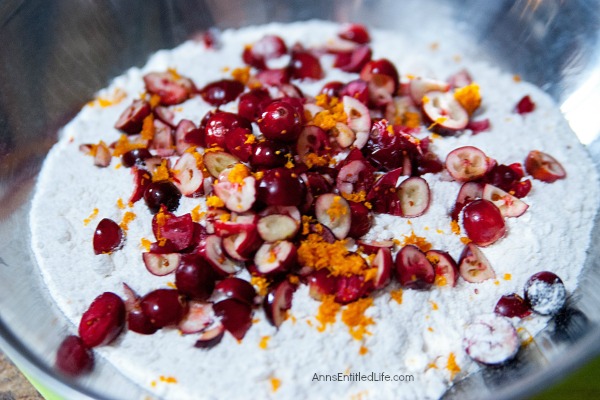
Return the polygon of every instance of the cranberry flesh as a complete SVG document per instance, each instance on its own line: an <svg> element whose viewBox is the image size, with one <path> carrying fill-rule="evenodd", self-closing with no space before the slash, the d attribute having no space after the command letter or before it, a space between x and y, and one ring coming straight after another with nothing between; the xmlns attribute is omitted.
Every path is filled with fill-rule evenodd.
<svg viewBox="0 0 600 400"><path fill-rule="evenodd" d="M62 372L70 376L78 376L87 373L93 369L94 361L93 353L78 336L70 335L65 338L58 349L56 357L55 366Z"/></svg>
<svg viewBox="0 0 600 400"><path fill-rule="evenodd" d="M170 211L175 211L179 206L179 202L181 197L181 193L174 184L168 181L159 181L157 182L153 182L148 185L144 193L144 199L148 207L153 214L157 213L159 210L161 205L164 205Z"/></svg>
<svg viewBox="0 0 600 400"><path fill-rule="evenodd" d="M187 254L182 257L179 265L175 273L175 283L178 291L182 294L196 300L204 300L208 299L214 290L216 277L214 270L202 257L196 254Z"/></svg>
<svg viewBox="0 0 600 400"><path fill-rule="evenodd" d="M264 110L261 117L258 121L259 128L267 139L284 141L289 142L296 140L300 133L302 126L302 117L292 105L285 101L277 100L268 105Z"/></svg>
<svg viewBox="0 0 600 400"><path fill-rule="evenodd" d="M268 206L298 206L304 198L305 192L305 186L295 173L286 168L275 168L265 172L263 177L259 182L257 186L257 199Z"/></svg>
<svg viewBox="0 0 600 400"><path fill-rule="evenodd" d="M124 326L125 318L125 306L123 300L118 296L111 292L105 292L97 297L82 316L79 326L79 335L87 347L94 347L107 344L113 341L119 334Z"/></svg>
<svg viewBox="0 0 600 400"><path fill-rule="evenodd" d="M531 309L525 300L517 294L513 293L508 295L503 295L498 301L495 307L494 312L500 315L511 318L514 317L523 318L531 314Z"/></svg>
<svg viewBox="0 0 600 400"><path fill-rule="evenodd" d="M506 227L505 222L498 207L490 201L482 199L478 199L469 203L464 207L463 212L464 219L463 223L467 236L476 244L480 246L486 246L495 242L503 236L506 232Z"/></svg>
<svg viewBox="0 0 600 400"><path fill-rule="evenodd" d="M94 233L93 242L93 246L95 254L105 254L110 253L120 248L122 245L124 237L122 229L117 223L110 219L104 218L99 223Z"/></svg>
<svg viewBox="0 0 600 400"><path fill-rule="evenodd" d="M559 312L563 307L566 301L566 289L561 279L554 273L547 271L542 271L531 276L525 285L525 299L536 313L544 315L553 315Z"/></svg>
<svg viewBox="0 0 600 400"><path fill-rule="evenodd" d="M170 289L157 289L145 295L140 302L141 307L144 313L150 320L153 325L157 328L161 328L167 326L177 325L185 313L185 308L180 300L178 291Z"/></svg>

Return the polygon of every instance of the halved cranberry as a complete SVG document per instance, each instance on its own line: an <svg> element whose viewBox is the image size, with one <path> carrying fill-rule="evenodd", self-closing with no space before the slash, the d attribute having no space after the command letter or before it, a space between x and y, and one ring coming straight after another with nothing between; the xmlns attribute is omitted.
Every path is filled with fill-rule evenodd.
<svg viewBox="0 0 600 400"><path fill-rule="evenodd" d="M528 174L529 174L534 178L547 183L551 183L566 177L566 172L564 168L555 158L548 154L537 150L533 150L529 152L525 161L525 168Z"/></svg>
<svg viewBox="0 0 600 400"><path fill-rule="evenodd" d="M78 376L89 372L93 369L94 363L94 356L92 352L78 336L70 335L63 340L57 351L55 365L61 372L70 376Z"/></svg>
<svg viewBox="0 0 600 400"><path fill-rule="evenodd" d="M460 182L465 182L475 180L484 176L494 165L494 161L487 156L482 150L473 146L462 146L451 151L446 157L445 164L447 170L453 178Z"/></svg>
<svg viewBox="0 0 600 400"><path fill-rule="evenodd" d="M499 209L495 204L488 200L478 199L468 203L463 209L463 223L467 236L476 244L480 246L487 246L495 242L506 234L506 224Z"/></svg>
<svg viewBox="0 0 600 400"><path fill-rule="evenodd" d="M426 252L427 259L432 263L436 276L435 281L438 286L448 286L452 287L456 286L459 274L458 266L455 260L446 252L438 250L430 250Z"/></svg>
<svg viewBox="0 0 600 400"><path fill-rule="evenodd" d="M365 205L361 203L353 202L349 202L350 209L351 215L351 222L350 231L348 232L348 236L354 238L358 238L365 235L370 229L372 225L373 221L373 216L369 209Z"/></svg>
<svg viewBox="0 0 600 400"><path fill-rule="evenodd" d="M348 304L368 295L373 290L373 286L371 282L364 282L364 276L360 275L337 276L337 286L335 296L335 301L341 304Z"/></svg>
<svg viewBox="0 0 600 400"><path fill-rule="evenodd" d="M189 213L179 216L167 215L161 225L156 222L158 214L153 217L152 225L154 233L157 239L163 238L169 240L177 251L183 250L191 245L194 232L194 224L190 214Z"/></svg>
<svg viewBox="0 0 600 400"><path fill-rule="evenodd" d="M369 97L368 83L361 79L357 79L347 83L339 92L339 97L342 98L345 96L349 96L358 100L363 104L367 104Z"/></svg>
<svg viewBox="0 0 600 400"><path fill-rule="evenodd" d="M360 78L363 80L368 82L373 80L382 79L382 77L387 77L391 79L393 83L392 93L396 93L399 87L399 75L397 70L395 66L387 59L383 58L384 59L372 60L365 64L365 65L360 72Z"/></svg>
<svg viewBox="0 0 600 400"><path fill-rule="evenodd" d="M378 179L367 195L366 200L372 204L372 211L379 213L386 213L392 215L402 216L402 206L401 201L397 194L397 183L402 173L402 168L398 168L388 172Z"/></svg>
<svg viewBox="0 0 600 400"><path fill-rule="evenodd" d="M215 282L217 277L212 267L200 256L196 254L184 254L175 272L175 284L179 293L196 300L205 300L209 298L215 287Z"/></svg>
<svg viewBox="0 0 600 400"><path fill-rule="evenodd" d="M258 200L267 205L284 206L298 206L304 199L306 189L303 183L296 174L286 168L275 168L265 172L262 178L258 183L256 192Z"/></svg>
<svg viewBox="0 0 600 400"><path fill-rule="evenodd" d="M476 361L488 365L499 365L515 357L520 347L520 341L516 330L508 318L495 314L484 314L476 317L474 321L465 328L465 334L463 340L463 345L468 355Z"/></svg>
<svg viewBox="0 0 600 400"><path fill-rule="evenodd" d="M495 271L494 271L487 258L479 248L473 243L468 243L464 248L458 261L460 274L467 282L474 283L479 283L489 279L492 279L496 277Z"/></svg>
<svg viewBox="0 0 600 400"><path fill-rule="evenodd" d="M265 298L263 304L266 316L271 324L278 328L283 323L287 317L287 312L292 306L293 294L298 287L287 280L283 280L272 289L269 292Z"/></svg>
<svg viewBox="0 0 600 400"><path fill-rule="evenodd" d="M264 110L261 117L258 121L259 128L267 139L284 141L289 142L296 140L302 128L302 116L292 105L285 101L277 100L269 104Z"/></svg>
<svg viewBox="0 0 600 400"><path fill-rule="evenodd" d="M126 108L117 121L114 127L128 134L134 134L138 133L142 130L143 120L152 112L150 105L147 101L136 98L128 108Z"/></svg>
<svg viewBox="0 0 600 400"><path fill-rule="evenodd" d="M215 320L215 317L212 305L213 304L200 301L193 300L188 302L188 310L179 323L178 328L182 334L189 334L202 332L213 324Z"/></svg>
<svg viewBox="0 0 600 400"><path fill-rule="evenodd" d="M558 313L565 305L567 294L564 284L560 278L552 272L548 271L542 271L531 276L526 283L524 288L525 294L525 299L534 311L539 314L546 315L553 315Z"/></svg>
<svg viewBox="0 0 600 400"><path fill-rule="evenodd" d="M155 182L149 183L144 193L144 199L150 211L154 214L159 210L161 205L166 206L169 211L174 211L178 208L181 195L181 193L173 183L168 181L159 181Z"/></svg>
<svg viewBox="0 0 600 400"><path fill-rule="evenodd" d="M236 99L244 90L244 85L238 81L230 79L222 79L208 84L199 91L204 101L214 106L220 106Z"/></svg>
<svg viewBox="0 0 600 400"><path fill-rule="evenodd" d="M299 79L311 79L318 80L323 78L324 73L318 58L309 52L305 51L293 51L291 55L290 68L292 78Z"/></svg>
<svg viewBox="0 0 600 400"><path fill-rule="evenodd" d="M205 143L204 133L205 134L204 129L199 128L191 121L186 119L182 119L177 126L175 130L175 144L178 155L182 155L191 146L203 146Z"/></svg>
<svg viewBox="0 0 600 400"><path fill-rule="evenodd" d="M243 128L250 132L252 131L251 123L246 119L236 114L222 111L220 111L210 114L206 122L205 135L206 147L212 147L217 146L223 148L227 148L227 142L226 138L230 132L237 128Z"/></svg>
<svg viewBox="0 0 600 400"><path fill-rule="evenodd" d="M142 310L156 328L160 328L177 325L185 313L186 308L180 299L180 296L177 290L169 289L158 289L148 293L141 299L140 304Z"/></svg>
<svg viewBox="0 0 600 400"><path fill-rule="evenodd" d="M167 105L173 105L181 103L189 98L191 94L195 89L193 82L189 79L170 72L161 73L153 72L146 74L143 78L148 92L159 95L162 104Z"/></svg>
<svg viewBox="0 0 600 400"><path fill-rule="evenodd" d="M93 246L95 254L104 254L111 253L121 247L123 243L124 237L123 231L117 223L110 219L105 218L100 221L95 230L93 240Z"/></svg>
<svg viewBox="0 0 600 400"><path fill-rule="evenodd" d="M216 284L215 288L215 292L226 298L232 298L246 303L252 306L255 304L257 294L254 286L247 281L236 277L229 277Z"/></svg>
<svg viewBox="0 0 600 400"><path fill-rule="evenodd" d="M396 276L402 286L413 289L429 289L434 282L435 276L435 272L433 267L422 251L417 247L413 245L406 245L397 253L395 262L396 270Z"/></svg>
<svg viewBox="0 0 600 400"><path fill-rule="evenodd" d="M307 280L309 288L309 295L313 298L317 300L321 300L324 295L328 295L335 294L338 285L337 278L330 274L329 270L325 268L312 272L308 275Z"/></svg>
<svg viewBox="0 0 600 400"><path fill-rule="evenodd" d="M230 332L237 340L242 340L246 333L252 325L252 307L246 303L233 298L228 298L214 304L213 308L216 315L221 318L221 321L226 330Z"/></svg>
<svg viewBox="0 0 600 400"><path fill-rule="evenodd" d="M353 24L349 24L343 27L341 31L337 34L340 38L354 42L360 44L364 44L369 43L371 39L368 30L365 25L354 23Z"/></svg>
<svg viewBox="0 0 600 400"><path fill-rule="evenodd" d="M134 177L134 184L133 182L134 189L129 199L129 203L135 203L143 197L146 190L148 186L151 182L151 176L149 172L143 169L133 167L131 171Z"/></svg>
<svg viewBox="0 0 600 400"><path fill-rule="evenodd" d="M225 329L222 323L218 323L217 325L208 329L201 334L196 342L194 346L197 348L206 349L211 348L217 345L222 339L224 335Z"/></svg>
<svg viewBox="0 0 600 400"><path fill-rule="evenodd" d="M125 306L123 300L118 296L111 292L106 292L96 297L82 316L79 326L79 335L87 347L94 347L109 344L117 337L123 328L125 320Z"/></svg>
<svg viewBox="0 0 600 400"><path fill-rule="evenodd" d="M391 279L392 273L393 260L390 249L385 247L381 247L378 251L371 265L373 268L377 268L377 274L374 280L374 289L381 289L388 285Z"/></svg>
<svg viewBox="0 0 600 400"><path fill-rule="evenodd" d="M530 113L534 111L536 106L529 95L525 95L524 97L520 99L520 100L515 107L515 112L522 115L523 114Z"/></svg>
<svg viewBox="0 0 600 400"><path fill-rule="evenodd" d="M284 85L289 83L291 78L291 73L289 68L279 68L275 69L267 69L259 71L256 77L262 85L269 86L277 86Z"/></svg>
<svg viewBox="0 0 600 400"><path fill-rule="evenodd" d="M338 68L344 71L354 73L360 72L363 67L370 61L372 56L372 51L369 45L361 45L349 52L342 52L337 55L334 63L334 67Z"/></svg>

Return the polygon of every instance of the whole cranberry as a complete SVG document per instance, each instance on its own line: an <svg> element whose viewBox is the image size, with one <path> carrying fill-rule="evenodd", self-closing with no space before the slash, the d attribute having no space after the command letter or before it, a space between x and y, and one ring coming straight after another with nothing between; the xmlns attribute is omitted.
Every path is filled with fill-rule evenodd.
<svg viewBox="0 0 600 400"><path fill-rule="evenodd" d="M302 116L298 113L297 109L287 102L280 100L274 101L265 108L260 119L258 120L258 124L261 131L267 139L289 142L294 142L298 137L302 128Z"/></svg>
<svg viewBox="0 0 600 400"><path fill-rule="evenodd" d="M217 146L223 148L227 148L227 135L236 128L244 128L251 132L252 128L251 123L246 119L236 114L222 111L218 111L210 115L206 121L205 134L206 147L212 147Z"/></svg>
<svg viewBox="0 0 600 400"><path fill-rule="evenodd" d="M257 189L257 199L268 206L272 205L279 206L299 206L305 197L305 185L298 175L286 168L275 168L265 172L263 178L258 182Z"/></svg>

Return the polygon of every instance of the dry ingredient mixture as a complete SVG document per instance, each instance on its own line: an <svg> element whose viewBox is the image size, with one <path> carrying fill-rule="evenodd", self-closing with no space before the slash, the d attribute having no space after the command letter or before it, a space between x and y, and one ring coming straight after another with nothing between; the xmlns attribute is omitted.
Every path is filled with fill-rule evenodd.
<svg viewBox="0 0 600 400"><path fill-rule="evenodd" d="M598 196L594 166L550 98L534 86L483 63L462 58L441 42L417 47L396 34L318 21L282 25L276 24L207 34L169 51L158 51L142 69L132 68L96 96L61 132L61 140L50 152L40 176L30 218L34 251L51 295L78 330L58 350L57 367L74 375L91 368L91 348L144 388L164 398L438 398L455 381L484 365L502 363L528 344L575 288L584 262ZM414 381L365 381L327 382L317 376L358 374L413 375Z"/></svg>

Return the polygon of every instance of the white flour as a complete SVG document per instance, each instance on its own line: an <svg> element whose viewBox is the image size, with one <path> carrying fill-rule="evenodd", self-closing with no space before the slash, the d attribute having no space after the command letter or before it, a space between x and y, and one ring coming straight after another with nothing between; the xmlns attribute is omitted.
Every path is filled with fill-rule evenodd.
<svg viewBox="0 0 600 400"><path fill-rule="evenodd" d="M454 380L478 369L462 349L463 328L473 315L492 312L501 294L522 293L523 284L535 271L550 270L562 278L569 294L576 288L578 275L584 262L598 196L595 171L589 157L549 97L531 84L514 81L512 76L472 60L457 60L448 43L440 43L438 49L408 45L406 39L374 30L373 59L386 57L396 64L401 74L421 74L443 79L466 66L481 88L484 111L480 118L489 118L493 129L474 136L467 134L434 140L432 150L443 160L453 148L469 144L478 147L501 163L523 162L529 150L537 149L551 154L566 168L568 178L549 184L534 180L531 192L523 199L530 207L521 218L507 218L507 236L483 250L498 278L475 285L460 279L456 288L436 287L427 291L404 290L401 305L388 295L395 285L375 294L374 305L366 311L375 320L364 343L353 339L341 320L324 332L317 332L315 318L320 303L310 298L305 285L294 294L292 316L277 330L267 322L261 308L254 315L258 319L240 344L227 334L222 343L207 352L193 348L197 335L182 336L176 329L163 329L149 336L126 332L112 344L94 350L138 384L160 396L172 399L199 398L325 398L348 399L355 395L373 399L438 398L452 382L447 360L452 353L461 371ZM290 46L301 39L309 47L335 36L339 26L321 22L286 25L270 25L222 33L223 50L207 52L201 44L188 42L173 50L157 52L143 69L130 69L99 94L109 97L117 87L127 93L127 99L111 107L87 106L62 130L60 142L52 149L41 172L30 218L33 240L33 248L51 295L75 326L92 300L105 290L123 295L121 283L126 282L141 295L175 280L173 276L157 277L148 273L142 262L140 238L152 238L151 215L141 200L131 209L119 209L117 199L127 202L132 190L132 176L127 168L116 169L116 158L108 168L93 167L92 159L77 150L81 143L114 142L120 134L113 126L119 115L144 89L142 77L147 72L176 68L178 72L193 79L198 87L231 74L223 69L240 67L243 45L259 39L267 32L280 34ZM432 204L424 216L408 220L387 215L378 216L368 238L400 238L413 232L458 259L463 246L458 236L451 232L449 214L461 184L439 180L439 175L426 175L432 194ZM91 242L96 224L104 217L120 222L125 211L132 211L138 216L129 226L124 248L111 255L94 255ZM314 374L349 373L413 374L414 382L312 382ZM178 107L176 121L186 117L197 123L211 107L197 97ZM512 319L524 338L541 330L548 319L534 314L522 320ZM520 98L529 93L538 108L532 113L521 116L511 112ZM356 79L353 75L330 69L331 58L323 57L322 64L327 67L326 81ZM176 215L186 213L202 201L183 198ZM324 81L299 84L305 94L316 95ZM100 212L88 225L82 223L96 207ZM266 351L258 347L263 336L271 336ZM273 392L271 377L280 380L281 386ZM160 377L176 377L177 383L162 382ZM225 110L235 110L236 102L226 105ZM362 345L369 350L365 355L358 355Z"/></svg>

